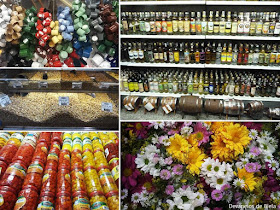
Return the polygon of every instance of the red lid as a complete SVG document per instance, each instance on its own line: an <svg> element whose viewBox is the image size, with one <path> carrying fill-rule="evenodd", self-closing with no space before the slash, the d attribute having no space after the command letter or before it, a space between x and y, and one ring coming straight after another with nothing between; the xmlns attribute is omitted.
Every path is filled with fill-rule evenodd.
<svg viewBox="0 0 280 210"><path fill-rule="evenodd" d="M89 170L94 170L92 169L96 170L94 166L86 166L88 167L84 168L84 171Z"/></svg>
<svg viewBox="0 0 280 210"><path fill-rule="evenodd" d="M64 168L59 168L58 170L58 174L59 173L69 174L70 173L70 169Z"/></svg>
<svg viewBox="0 0 280 210"><path fill-rule="evenodd" d="M36 160L32 160L32 163L31 161L30 165L35 164L39 164L43 169L44 167L44 162L40 159L34 159Z"/></svg>
<svg viewBox="0 0 280 210"><path fill-rule="evenodd" d="M73 193L73 198L76 197L80 196L87 197L87 193L84 191L77 191Z"/></svg>
<svg viewBox="0 0 280 210"><path fill-rule="evenodd" d="M9 167L13 165L19 165L24 168L25 171L27 171L27 167L23 161L21 160L17 160L15 161L9 165Z"/></svg>
<svg viewBox="0 0 280 210"><path fill-rule="evenodd" d="M119 194L119 192L117 191L111 191L105 194L106 198L114 196L118 196Z"/></svg>
<svg viewBox="0 0 280 210"><path fill-rule="evenodd" d="M66 191L62 191L58 193L57 193L56 197L66 196L71 197L71 193Z"/></svg>
<svg viewBox="0 0 280 210"><path fill-rule="evenodd" d="M104 196L104 193L101 191L94 191L89 194L90 199L91 197L100 196Z"/></svg>
<svg viewBox="0 0 280 210"><path fill-rule="evenodd" d="M58 167L59 172L61 170L68 170L70 173L71 168L70 165L62 164L61 163Z"/></svg>

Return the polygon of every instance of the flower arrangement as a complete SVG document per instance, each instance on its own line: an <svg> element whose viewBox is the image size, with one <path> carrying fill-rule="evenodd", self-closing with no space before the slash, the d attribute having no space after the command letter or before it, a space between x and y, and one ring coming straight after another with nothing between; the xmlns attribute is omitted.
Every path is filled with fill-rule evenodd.
<svg viewBox="0 0 280 210"><path fill-rule="evenodd" d="M274 123L253 123L215 122L140 122L136 123L122 123L122 189L121 193L122 209L151 209L160 210L177 209L192 210L206 209L221 210L237 207L250 209L280 209L280 191L279 144L280 124Z"/></svg>

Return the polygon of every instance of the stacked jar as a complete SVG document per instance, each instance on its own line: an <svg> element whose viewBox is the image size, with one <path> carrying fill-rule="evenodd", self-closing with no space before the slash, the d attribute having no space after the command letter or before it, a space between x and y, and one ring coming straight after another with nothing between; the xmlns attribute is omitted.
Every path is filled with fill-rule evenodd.
<svg viewBox="0 0 280 210"><path fill-rule="evenodd" d="M83 170L82 153L82 145L81 134L79 133L73 133L72 136L73 144L71 156L71 171L72 191L73 205L73 209L79 209L81 208L90 210L90 206L87 192L85 182Z"/></svg>
<svg viewBox="0 0 280 210"><path fill-rule="evenodd" d="M51 145L50 150L47 157L46 168L45 166L44 175L42 181L42 185L40 193L39 203L37 207L38 210L45 209L54 209L56 190L57 179L58 163L58 158L60 154L60 149L61 145L59 140L55 139L52 136L51 141Z"/></svg>
<svg viewBox="0 0 280 210"><path fill-rule="evenodd" d="M99 140L95 139L93 140L92 138L93 148L93 152L95 163L95 167L98 173L100 181L101 184L104 192L107 199L107 202L110 209L118 209L119 203L119 197L118 188L115 182L109 167L108 163L104 154L104 149L102 145L99 141L100 140L98 137Z"/></svg>
<svg viewBox="0 0 280 210"><path fill-rule="evenodd" d="M62 149L59 156L58 172L57 177L57 192L56 196L55 209L58 210L72 210L71 189L71 182L70 171L71 169L70 156L72 149L72 143L71 134L67 133L63 135L63 139L65 140L63 143ZM54 135L58 136L58 133Z"/></svg>
<svg viewBox="0 0 280 210"><path fill-rule="evenodd" d="M33 154L34 153L37 141L37 133L29 133L23 138L23 133L15 133L11 139L7 142L13 143L19 147L16 153L11 154L15 156L11 159L8 160L13 162L8 167L0 181L0 188L1 194L3 201L0 205L1 209L12 209L17 199L17 195L21 190L26 174L27 168L30 164L32 160ZM21 145L19 144L22 139Z"/></svg>
<svg viewBox="0 0 280 210"><path fill-rule="evenodd" d="M23 184L23 188L19 194L15 205L14 210L35 210L37 207L38 200L40 189L41 191L42 179L45 165L47 160L48 150L48 145L46 139L49 135L49 142L50 138L50 133L41 133L30 165L28 168L26 177Z"/></svg>
<svg viewBox="0 0 280 210"><path fill-rule="evenodd" d="M11 133L5 132L1 133L0 134L0 151L3 147L4 146L5 146L11 135L9 134Z"/></svg>
<svg viewBox="0 0 280 210"><path fill-rule="evenodd" d="M88 196L89 194L91 209L107 209L109 210L106 197L105 197L102 186L101 185L97 171L95 170L95 166L93 152L92 143L90 137L88 133L84 133L82 136L83 144L83 167L86 185Z"/></svg>

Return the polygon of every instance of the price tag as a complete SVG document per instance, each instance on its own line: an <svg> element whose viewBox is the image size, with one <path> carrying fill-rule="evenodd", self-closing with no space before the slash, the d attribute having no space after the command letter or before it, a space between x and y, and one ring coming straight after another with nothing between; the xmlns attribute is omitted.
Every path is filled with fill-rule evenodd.
<svg viewBox="0 0 280 210"><path fill-rule="evenodd" d="M95 93L90 93L90 94L93 98L97 98L96 97Z"/></svg>
<svg viewBox="0 0 280 210"><path fill-rule="evenodd" d="M72 89L82 89L82 82L72 82Z"/></svg>
<svg viewBox="0 0 280 210"><path fill-rule="evenodd" d="M100 84L99 88L101 89L106 88L107 89L111 86L109 84L103 83L101 84Z"/></svg>
<svg viewBox="0 0 280 210"><path fill-rule="evenodd" d="M38 83L38 87L41 88L48 88L48 83L45 81L41 82L43 81L39 81Z"/></svg>
<svg viewBox="0 0 280 210"><path fill-rule="evenodd" d="M102 111L108 112L112 112L113 111L113 107L112 103L104 102L102 102L102 108L101 106Z"/></svg>
<svg viewBox="0 0 280 210"><path fill-rule="evenodd" d="M12 84L13 88L18 89L24 88L23 87L23 85L21 81L13 81Z"/></svg>
<svg viewBox="0 0 280 210"><path fill-rule="evenodd" d="M0 103L2 107L6 107L7 105L11 104L11 101L8 95L3 94L3 95L0 96Z"/></svg>
<svg viewBox="0 0 280 210"><path fill-rule="evenodd" d="M59 105L62 106L68 106L70 104L69 99L69 97L60 97L59 95Z"/></svg>

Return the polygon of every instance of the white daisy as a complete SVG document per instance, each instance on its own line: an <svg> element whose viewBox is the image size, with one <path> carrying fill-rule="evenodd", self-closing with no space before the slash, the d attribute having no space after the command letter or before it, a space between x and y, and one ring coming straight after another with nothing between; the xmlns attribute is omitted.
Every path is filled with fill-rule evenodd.
<svg viewBox="0 0 280 210"><path fill-rule="evenodd" d="M274 161L274 159L272 155L268 154L266 156L265 154L264 161L267 162L272 163L270 162Z"/></svg>
<svg viewBox="0 0 280 210"><path fill-rule="evenodd" d="M210 176L214 175L213 168L214 168L213 165L215 164L215 160L209 157L210 158L204 159L204 162L202 163L201 170L201 174L205 175L206 177L207 175Z"/></svg>
<svg viewBox="0 0 280 210"><path fill-rule="evenodd" d="M158 136L159 135L155 134L154 135L152 138L152 142L153 144L157 144L158 142Z"/></svg>
<svg viewBox="0 0 280 210"><path fill-rule="evenodd" d="M213 163L213 172L215 176L224 176L225 169L225 165L221 165L221 164L217 158L215 161L215 163Z"/></svg>
<svg viewBox="0 0 280 210"><path fill-rule="evenodd" d="M225 175L227 179L227 181L231 181L233 179L234 175L233 168L232 170L232 165L228 163L223 162L223 164L225 168L224 176Z"/></svg>
<svg viewBox="0 0 280 210"><path fill-rule="evenodd" d="M149 154L152 153L158 153L161 151L154 145L149 145L145 147L145 152Z"/></svg>
<svg viewBox="0 0 280 210"><path fill-rule="evenodd" d="M228 183L226 177L222 176L212 176L211 179L210 187L214 188L218 190L219 190L223 187L222 186Z"/></svg>
<svg viewBox="0 0 280 210"><path fill-rule="evenodd" d="M280 168L278 168L277 172L276 170L276 174L279 178L280 176Z"/></svg>
<svg viewBox="0 0 280 210"><path fill-rule="evenodd" d="M253 129L251 129L249 133L249 137L253 138L251 139L256 139L258 135L258 134L257 130Z"/></svg>
<svg viewBox="0 0 280 210"><path fill-rule="evenodd" d="M140 168L143 172L148 173L150 172L151 168L155 166L155 165L152 161L152 159L150 155L145 154L141 155L143 154L138 154L135 160L135 162L137 166L137 168Z"/></svg>
<svg viewBox="0 0 280 210"><path fill-rule="evenodd" d="M280 128L280 122L279 122L276 127L275 130L279 130Z"/></svg>
<svg viewBox="0 0 280 210"><path fill-rule="evenodd" d="M139 203L141 200L141 195L138 193L134 193L133 195L132 193L131 200L133 203Z"/></svg>
<svg viewBox="0 0 280 210"><path fill-rule="evenodd" d="M277 161L273 160L268 164L268 167L275 171L279 168L279 163Z"/></svg>
<svg viewBox="0 0 280 210"><path fill-rule="evenodd" d="M151 167L149 172L151 176L152 175L153 177L157 177L160 176L160 170L155 168L156 167Z"/></svg>
<svg viewBox="0 0 280 210"><path fill-rule="evenodd" d="M181 129L181 134L184 135L188 136L193 132L193 128L188 126L186 126Z"/></svg>
<svg viewBox="0 0 280 210"><path fill-rule="evenodd" d="M123 205L121 209L124 210L128 210L128 205L126 204L124 205Z"/></svg>
<svg viewBox="0 0 280 210"><path fill-rule="evenodd" d="M233 195L232 191L228 190L230 191L227 191L227 193L225 193L223 198L228 202L226 203L231 203L233 196Z"/></svg>
<svg viewBox="0 0 280 210"><path fill-rule="evenodd" d="M160 128L163 129L164 129L165 123L163 122L150 122L154 128L155 130L156 128L156 130Z"/></svg>
<svg viewBox="0 0 280 210"><path fill-rule="evenodd" d="M245 181L242 179L236 178L233 183L233 184L235 187L243 189L245 186Z"/></svg>
<svg viewBox="0 0 280 210"><path fill-rule="evenodd" d="M125 199L128 195L128 190L126 189L122 189L121 194L121 199Z"/></svg>

